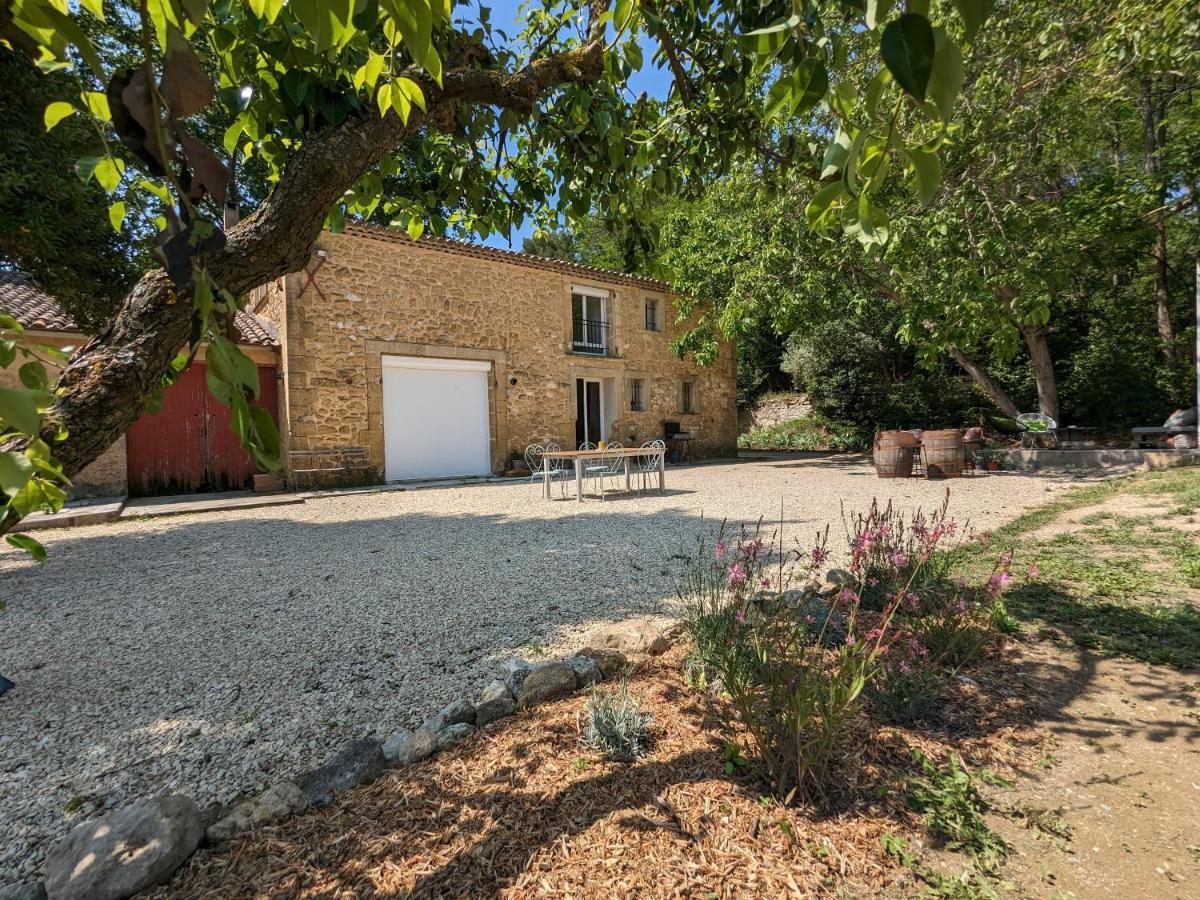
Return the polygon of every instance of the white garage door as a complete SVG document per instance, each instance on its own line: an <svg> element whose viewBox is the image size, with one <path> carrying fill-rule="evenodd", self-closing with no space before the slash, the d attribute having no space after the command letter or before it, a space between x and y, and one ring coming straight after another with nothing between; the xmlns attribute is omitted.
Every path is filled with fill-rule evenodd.
<svg viewBox="0 0 1200 900"><path fill-rule="evenodd" d="M383 389L385 476L388 481L487 474L491 471L489 431L488 386L489 362L412 357L382 356Z"/></svg>

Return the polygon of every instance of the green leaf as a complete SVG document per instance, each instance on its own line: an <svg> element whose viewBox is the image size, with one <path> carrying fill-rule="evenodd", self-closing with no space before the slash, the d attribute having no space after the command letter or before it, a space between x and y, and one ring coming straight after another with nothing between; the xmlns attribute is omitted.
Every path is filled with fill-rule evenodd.
<svg viewBox="0 0 1200 900"><path fill-rule="evenodd" d="M122 229L123 224L126 214L126 204L122 201L118 201L110 206L108 210L109 221L115 231L119 233Z"/></svg>
<svg viewBox="0 0 1200 900"><path fill-rule="evenodd" d="M89 156L80 158L75 163L75 171L80 180L86 183L92 176L97 166L103 158L99 156Z"/></svg>
<svg viewBox="0 0 1200 900"><path fill-rule="evenodd" d="M632 0L617 0L615 7L613 19L614 26L618 32L623 31L628 25L636 5Z"/></svg>
<svg viewBox="0 0 1200 900"><path fill-rule="evenodd" d="M45 128L47 132L51 130L65 118L77 112L77 110L72 104L65 101L56 101L49 104L46 108L44 114L44 120Z"/></svg>
<svg viewBox="0 0 1200 900"><path fill-rule="evenodd" d="M38 4L38 12L49 20L54 30L69 42L73 44L98 78L103 82L107 82L102 64L93 44L75 22L71 16L48 3Z"/></svg>
<svg viewBox="0 0 1200 900"><path fill-rule="evenodd" d="M929 22L924 16L913 13L906 13L885 27L880 44L880 52L885 64L895 80L905 92L922 102L925 98L926 90L932 73L935 50L934 34Z"/></svg>
<svg viewBox="0 0 1200 900"><path fill-rule="evenodd" d="M894 0L867 0L866 9L866 24L869 29L875 29L885 21L890 13L894 4Z"/></svg>
<svg viewBox="0 0 1200 900"><path fill-rule="evenodd" d="M805 59L792 72L779 78L772 86L768 93L764 110L764 118L768 121L778 115L788 117L812 108L824 97L828 89L828 77L823 65L815 59Z"/></svg>
<svg viewBox="0 0 1200 900"><path fill-rule="evenodd" d="M958 46L942 29L938 29L932 76L927 91L938 109L943 121L949 121L952 117L956 101L965 79L962 56Z"/></svg>
<svg viewBox="0 0 1200 900"><path fill-rule="evenodd" d="M112 194L119 186L124 169L124 162L116 157L107 156L100 159L94 167L93 174L97 181L107 193Z"/></svg>
<svg viewBox="0 0 1200 900"><path fill-rule="evenodd" d="M92 115L104 122L111 121L111 114L106 94L98 91L83 91L81 96Z"/></svg>
<svg viewBox="0 0 1200 900"><path fill-rule="evenodd" d="M911 164L918 182L918 191L921 201L927 204L933 199L941 183L942 171L940 159L937 153L914 149L907 149L903 152Z"/></svg>
<svg viewBox="0 0 1200 900"><path fill-rule="evenodd" d="M0 388L0 421L27 435L37 435L41 427L41 417L38 411L37 395L29 390L6 388Z"/></svg>
<svg viewBox="0 0 1200 900"><path fill-rule="evenodd" d="M761 62L772 57L780 51L791 37L793 28L800 23L801 19L797 14L786 19L782 19L769 26L746 33L738 36L737 41L745 50L759 57Z"/></svg>
<svg viewBox="0 0 1200 900"><path fill-rule="evenodd" d="M824 179L833 175L840 173L847 160L849 150L853 139L850 134L840 127L834 139L827 148L822 161L822 167L819 177Z"/></svg>
<svg viewBox="0 0 1200 900"><path fill-rule="evenodd" d="M402 122L407 122L411 109L411 101L406 93L398 83L393 83L392 89L390 93L392 108L400 118Z"/></svg>
<svg viewBox="0 0 1200 900"><path fill-rule="evenodd" d="M821 222L830 211L834 202L844 192L843 183L839 180L826 185L817 192L807 206L805 212L810 227L819 228Z"/></svg>
<svg viewBox="0 0 1200 900"><path fill-rule="evenodd" d="M44 365L39 361L34 360L23 364L18 371L18 376L21 384L31 391L44 391L48 389L48 376Z"/></svg>
<svg viewBox="0 0 1200 900"><path fill-rule="evenodd" d="M393 83L386 82L380 86L376 96L376 100L381 116L385 116L392 106Z"/></svg>
<svg viewBox="0 0 1200 900"><path fill-rule="evenodd" d="M0 451L0 492L10 497L16 496L24 487L33 475L34 471L34 464L22 453L11 451Z"/></svg>
<svg viewBox="0 0 1200 900"><path fill-rule="evenodd" d="M407 225L406 230L410 238L415 241L421 238L424 231L424 224L422 218L413 215L409 220Z"/></svg>
<svg viewBox="0 0 1200 900"><path fill-rule="evenodd" d="M249 415L255 438L250 448L259 463L269 471L277 471L281 466L280 442L278 429L268 410L256 404L249 407Z"/></svg>
<svg viewBox="0 0 1200 900"><path fill-rule="evenodd" d="M103 0L80 0L80 5L98 19L102 22L106 22L103 10Z"/></svg>
<svg viewBox="0 0 1200 900"><path fill-rule="evenodd" d="M39 563L44 563L47 557L46 552L42 544L35 539L25 534L10 534L5 536L7 541L10 545L26 552Z"/></svg>
<svg viewBox="0 0 1200 900"><path fill-rule="evenodd" d="M992 0L954 0L954 4L964 24L965 36L969 42L992 14L994 4Z"/></svg>
<svg viewBox="0 0 1200 900"><path fill-rule="evenodd" d="M401 76L395 80L396 89L403 93L407 97L411 104L416 106L425 112L426 108L426 101L423 93L419 85L411 79Z"/></svg>

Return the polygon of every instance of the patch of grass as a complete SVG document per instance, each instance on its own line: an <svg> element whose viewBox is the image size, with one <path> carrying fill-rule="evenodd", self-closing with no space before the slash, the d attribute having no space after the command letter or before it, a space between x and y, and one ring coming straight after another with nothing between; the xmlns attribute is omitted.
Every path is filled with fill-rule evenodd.
<svg viewBox="0 0 1200 900"><path fill-rule="evenodd" d="M1071 491L993 533L989 548L965 547L956 552L954 570L971 578L990 568L997 546L1015 549L1014 571L1036 562L1039 577L1014 586L1004 597L1009 612L1019 621L1050 627L1082 646L1105 653L1127 655L1146 662L1186 669L1200 664L1200 608L1183 594L1200 586L1200 543L1192 533L1170 527L1171 517L1125 516L1110 508L1081 518L1080 523L1049 539L1035 540L1030 535L1075 510L1127 497L1168 496L1181 508L1200 500L1200 470L1184 468L1143 474Z"/></svg>
<svg viewBox="0 0 1200 900"><path fill-rule="evenodd" d="M789 420L772 426L755 429L739 436L738 445L742 449L771 450L827 451L844 452L865 449L869 437L862 430L854 426L836 423L817 415Z"/></svg>

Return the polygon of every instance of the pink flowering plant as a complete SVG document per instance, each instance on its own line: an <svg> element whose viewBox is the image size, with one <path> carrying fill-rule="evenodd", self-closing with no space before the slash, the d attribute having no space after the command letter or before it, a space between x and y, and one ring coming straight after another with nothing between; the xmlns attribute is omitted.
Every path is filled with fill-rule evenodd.
<svg viewBox="0 0 1200 900"><path fill-rule="evenodd" d="M966 531L948 514L949 496L948 490L940 507L928 514L919 509L906 519L889 503L881 507L876 499L867 511L846 519L847 538L851 550L850 571L859 587L863 608L879 611L887 608L898 593L908 591L945 576L945 561L949 559L948 551L954 549L966 535Z"/></svg>
<svg viewBox="0 0 1200 900"><path fill-rule="evenodd" d="M1012 553L1002 555L986 586L975 589L950 582L948 552L960 538L961 530L947 514L946 502L930 515L919 511L906 519L889 506L873 504L867 512L847 521L847 570L831 570L819 581L831 561L827 530L810 544L785 548L779 531L764 541L761 525L731 538L723 524L713 545L699 539L677 587L692 648L687 664L694 684L706 687L721 711L745 729L758 762L777 795L819 802L829 799L846 740L869 695L893 719L921 718L936 705L947 677L976 657L995 636L994 612L1011 577Z"/></svg>
<svg viewBox="0 0 1200 900"><path fill-rule="evenodd" d="M786 549L776 533L770 542L761 539L761 524L755 531L745 531L735 540L726 540L724 526L711 550L701 540L678 586L693 647L688 664L724 692L721 707L748 732L756 756L777 795L820 801L827 798L834 766L854 718L859 714L861 696L887 651L888 627L894 608L872 618L871 628L861 622L857 589L848 585L831 598L821 600L813 584L829 558L826 534L819 534L811 545Z"/></svg>

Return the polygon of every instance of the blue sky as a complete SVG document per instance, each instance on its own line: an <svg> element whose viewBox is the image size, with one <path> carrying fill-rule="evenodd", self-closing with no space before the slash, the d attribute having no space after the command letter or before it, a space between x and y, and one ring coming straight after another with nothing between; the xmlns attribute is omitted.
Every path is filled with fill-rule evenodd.
<svg viewBox="0 0 1200 900"><path fill-rule="evenodd" d="M634 74L630 81L630 88L635 95L645 91L652 97L664 98L672 82L669 73L655 66L652 59L657 47L655 42L643 36L642 43L645 61L642 70ZM495 28L503 30L513 38L519 33L523 26L518 9L520 5L519 0L482 0L491 10L491 20ZM531 223L527 221L519 229L515 229L511 236L500 234L493 234L483 241L486 245L503 248L520 249L524 238L530 236L533 230ZM455 12L461 14L461 8Z"/></svg>

